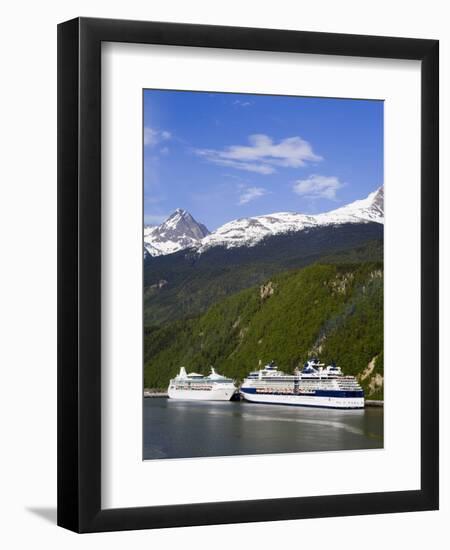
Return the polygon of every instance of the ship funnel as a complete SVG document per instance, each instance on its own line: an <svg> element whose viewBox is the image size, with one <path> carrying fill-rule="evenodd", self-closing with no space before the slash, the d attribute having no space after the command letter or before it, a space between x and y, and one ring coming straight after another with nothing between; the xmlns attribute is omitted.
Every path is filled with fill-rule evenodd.
<svg viewBox="0 0 450 550"><path fill-rule="evenodd" d="M179 375L177 375L181 378L183 378L187 377L187 375L185 367L181 367L180 370Z"/></svg>

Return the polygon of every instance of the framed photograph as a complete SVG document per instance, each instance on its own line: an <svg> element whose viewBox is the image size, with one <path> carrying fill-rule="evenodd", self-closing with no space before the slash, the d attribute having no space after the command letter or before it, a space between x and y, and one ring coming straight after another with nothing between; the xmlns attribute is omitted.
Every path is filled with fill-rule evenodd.
<svg viewBox="0 0 450 550"><path fill-rule="evenodd" d="M438 509L438 41L430 40L150 22L77 18L58 26L58 525L79 532L89 532L428 510Z"/></svg>

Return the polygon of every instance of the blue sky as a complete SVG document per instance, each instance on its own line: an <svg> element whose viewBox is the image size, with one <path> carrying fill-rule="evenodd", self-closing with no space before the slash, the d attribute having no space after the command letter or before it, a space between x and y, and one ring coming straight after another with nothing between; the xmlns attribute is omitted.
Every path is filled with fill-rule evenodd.
<svg viewBox="0 0 450 550"><path fill-rule="evenodd" d="M282 211L292 211L312 214L331 210L365 196L383 184L383 102L379 101L197 92L144 90L144 221L148 224L159 224L177 208L184 208L211 230L233 219Z"/></svg>

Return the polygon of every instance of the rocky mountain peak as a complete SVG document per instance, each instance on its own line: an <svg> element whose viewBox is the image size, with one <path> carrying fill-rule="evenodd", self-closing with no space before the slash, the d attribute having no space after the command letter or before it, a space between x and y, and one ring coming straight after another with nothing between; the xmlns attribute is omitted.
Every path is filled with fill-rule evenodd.
<svg viewBox="0 0 450 550"><path fill-rule="evenodd" d="M372 204L373 208L378 210L380 214L384 216L384 186L381 186L374 194L373 201L372 199Z"/></svg>
<svg viewBox="0 0 450 550"><path fill-rule="evenodd" d="M192 247L198 244L209 232L206 226L196 221L189 212L178 207L162 224L152 227L147 227L144 232L144 246L146 250L151 256L155 256L172 253L185 248Z"/></svg>
<svg viewBox="0 0 450 550"><path fill-rule="evenodd" d="M251 247L268 237L275 235L307 231L313 228L346 224L384 223L384 188L382 186L364 198L358 200L334 210L319 214L312 215L293 212L278 212L265 215L246 218L241 218L228 222L211 233L204 225L196 221L188 211L178 208L159 226L144 228L144 245L147 252L150 256L156 256L168 254L192 247L198 254L214 246L229 248L244 246Z"/></svg>

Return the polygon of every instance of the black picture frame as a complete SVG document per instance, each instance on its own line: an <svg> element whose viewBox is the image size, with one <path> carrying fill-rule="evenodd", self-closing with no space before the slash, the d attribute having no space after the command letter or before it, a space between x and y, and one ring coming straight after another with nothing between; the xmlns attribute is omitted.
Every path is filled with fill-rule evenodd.
<svg viewBox="0 0 450 550"><path fill-rule="evenodd" d="M77 532L91 532L248 522L430 510L438 509L439 451L438 392L438 203L439 138L438 87L439 44L437 40L384 37L153 22L77 18L58 25L58 525ZM367 57L421 60L421 437L421 489L412 491L388 492L128 508L101 510L101 140L101 45L103 41Z"/></svg>

